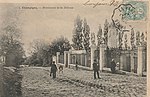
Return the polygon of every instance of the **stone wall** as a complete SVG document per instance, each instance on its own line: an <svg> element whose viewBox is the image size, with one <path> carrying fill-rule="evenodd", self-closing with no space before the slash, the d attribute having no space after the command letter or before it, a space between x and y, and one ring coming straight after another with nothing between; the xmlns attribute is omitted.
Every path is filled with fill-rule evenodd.
<svg viewBox="0 0 150 97"><path fill-rule="evenodd" d="M93 62L96 58L98 65L99 63L99 70L102 71L103 71L103 68L110 68L110 63L112 59L114 59L116 63L119 70L122 70L130 72L137 73L138 75L142 75L144 71L145 72L146 72L147 64L147 55L146 57L147 52L145 48L144 50L144 47L141 47L141 46L136 49L133 50L129 49L121 49L115 48L111 49L107 49L105 44L101 44L98 49L96 45L91 45L91 54L87 54L85 50L75 50L65 51L63 57L61 57L59 52L57 52L57 57L55 58L59 61L56 62L59 63L60 58L63 58L60 60L64 60L64 64L63 62L60 62L66 66L66 67L71 66L75 66L76 64L82 67L87 67L91 69L92 71L93 67ZM100 56L98 57L97 55L98 55ZM96 53L100 53L98 54Z"/></svg>

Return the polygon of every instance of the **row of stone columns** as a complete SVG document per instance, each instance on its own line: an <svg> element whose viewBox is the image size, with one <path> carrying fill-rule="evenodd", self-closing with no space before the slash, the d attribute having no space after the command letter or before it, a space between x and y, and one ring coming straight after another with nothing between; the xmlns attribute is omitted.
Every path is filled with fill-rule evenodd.
<svg viewBox="0 0 150 97"><path fill-rule="evenodd" d="M68 51L64 51L64 63L65 67L67 65L69 65L70 61L70 52ZM59 62L59 58L60 52L57 52L56 57L56 62L58 65ZM68 54L68 59L67 57Z"/></svg>
<svg viewBox="0 0 150 97"><path fill-rule="evenodd" d="M138 52L137 56L138 54L137 58L138 57L137 61L138 59L137 66L137 73L140 77L141 76L143 75L143 71L144 61L147 61L142 57L144 56L143 53L144 55L143 51L144 47L142 46L138 46ZM104 70L103 69L104 64L105 60L104 58L106 58L104 56L106 55L104 53L106 46L105 44L101 44L100 47L99 51L100 50L99 54L100 52L99 56L100 54L100 60L99 58L100 66L100 71ZM94 45L92 45L91 48L91 69L93 69L93 66L92 66L94 58L94 51L96 50L96 46ZM135 67L134 66L134 51L131 51L131 60L130 58L131 62L130 65L131 63L131 68L130 68L132 73L133 72L135 71L133 71ZM126 58L124 58L125 57L127 56L124 56L122 59L121 57L121 62L126 61L127 61ZM123 67L123 66L121 66L120 68L122 71Z"/></svg>
<svg viewBox="0 0 150 97"><path fill-rule="evenodd" d="M64 65L66 66L70 64L70 61L71 57L70 59L71 55L70 57L71 51L64 51ZM60 52L57 52L56 57L56 62L58 65L59 61L59 58ZM84 61L86 67L87 65L87 55L84 56L85 60L84 58L85 63ZM83 63L83 59L82 61L83 55L81 53L81 63ZM75 63L76 61L76 55L75 57Z"/></svg>
<svg viewBox="0 0 150 97"><path fill-rule="evenodd" d="M138 60L137 65L138 63L137 68L137 73L139 76L143 75L143 70L144 62L143 64L144 58L142 58L143 56L143 51L144 47L142 46L138 46L138 55L137 53L138 57ZM99 51L100 59L99 58L100 66L100 71L102 71L104 66L105 60L105 53L104 53L106 46L105 44L101 44L99 49L100 53ZM95 56L94 53L97 48L97 46L95 45L91 45L91 64L90 68L93 69L93 64ZM65 51L64 54L64 64L68 64L69 66L70 60L70 53L69 51ZM134 64L135 64L134 61L134 51L129 52L131 53L131 58L130 56L131 60L131 64L130 62L131 66L131 72L134 72L134 67L135 69ZM120 68L122 71L123 67L123 64L126 60L126 55L122 55L120 61ZM60 53L58 51L57 54L56 63L60 63L57 61L59 61L59 57ZM66 59L66 57L68 54L68 59ZM87 64L86 62L85 64ZM66 63L67 62L69 63Z"/></svg>
<svg viewBox="0 0 150 97"><path fill-rule="evenodd" d="M137 74L140 76L144 75L143 74L143 68L145 64L144 61L146 61L144 57L143 59L144 55L144 52L143 54L144 47L142 46L138 46L137 49L137 56L135 56L134 53L136 52L132 51L131 50L129 57L130 55L130 61L131 59L130 64L130 71L133 72L135 71L135 68L137 70ZM120 69L123 70L125 64L126 65L127 65L126 62L127 60L128 62L127 58L126 60L127 54L124 54L122 53L120 60ZM135 63L135 58L137 57L137 63ZM136 67L135 66L136 64Z"/></svg>

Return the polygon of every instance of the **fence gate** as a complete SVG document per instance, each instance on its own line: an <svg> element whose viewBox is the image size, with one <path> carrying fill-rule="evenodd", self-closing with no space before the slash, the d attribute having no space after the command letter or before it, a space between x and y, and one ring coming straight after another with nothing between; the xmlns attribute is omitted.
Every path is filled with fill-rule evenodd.
<svg viewBox="0 0 150 97"><path fill-rule="evenodd" d="M109 48L111 49L107 48L105 51L105 67L110 68L112 59L114 59L116 63L119 62L120 64L120 49L116 48Z"/></svg>

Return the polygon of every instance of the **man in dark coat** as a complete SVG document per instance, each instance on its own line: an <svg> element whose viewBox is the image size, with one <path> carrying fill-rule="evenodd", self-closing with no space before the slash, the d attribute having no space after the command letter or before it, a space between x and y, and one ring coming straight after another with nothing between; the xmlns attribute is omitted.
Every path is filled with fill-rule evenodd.
<svg viewBox="0 0 150 97"><path fill-rule="evenodd" d="M56 75L57 67L55 63L55 62L54 60L51 66L50 77L52 73L53 74L53 78L56 78Z"/></svg>
<svg viewBox="0 0 150 97"><path fill-rule="evenodd" d="M115 59L112 59L111 64L111 69L112 73L115 73L116 71L116 64L114 60Z"/></svg>
<svg viewBox="0 0 150 97"><path fill-rule="evenodd" d="M99 67L95 59L93 65L94 75L94 79L96 79L96 74L97 72L97 76L100 80L99 74L98 70L99 72Z"/></svg>
<svg viewBox="0 0 150 97"><path fill-rule="evenodd" d="M78 62L76 60L76 64L75 67L77 71L78 69Z"/></svg>

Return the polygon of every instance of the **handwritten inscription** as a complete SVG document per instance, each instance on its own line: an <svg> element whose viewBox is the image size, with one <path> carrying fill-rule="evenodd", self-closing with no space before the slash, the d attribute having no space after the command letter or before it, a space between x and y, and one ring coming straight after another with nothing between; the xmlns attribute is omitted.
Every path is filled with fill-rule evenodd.
<svg viewBox="0 0 150 97"><path fill-rule="evenodd" d="M87 1L82 5L88 6L92 6L94 8L98 6L106 5L109 6L117 6L119 3L119 1L113 0L108 1L110 0L104 1L106 0L104 0L96 2L91 2L93 1L89 0Z"/></svg>

